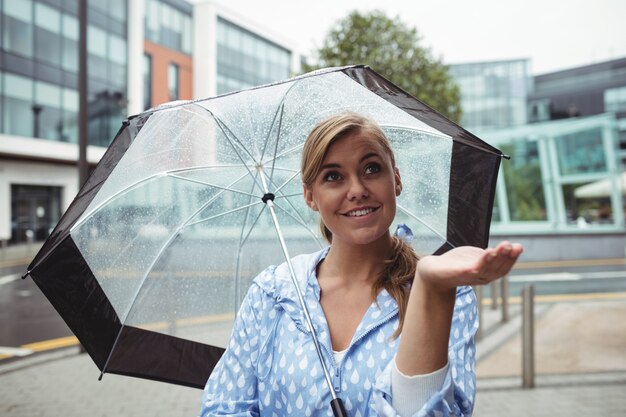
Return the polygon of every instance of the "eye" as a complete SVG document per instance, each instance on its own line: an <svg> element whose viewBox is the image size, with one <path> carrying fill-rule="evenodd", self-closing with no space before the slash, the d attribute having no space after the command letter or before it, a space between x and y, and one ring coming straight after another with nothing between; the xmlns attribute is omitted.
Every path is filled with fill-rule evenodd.
<svg viewBox="0 0 626 417"><path fill-rule="evenodd" d="M341 179L341 175L337 172L335 171L331 171L326 173L325 173L323 177L323 180L327 182L333 182L337 181Z"/></svg>
<svg viewBox="0 0 626 417"><path fill-rule="evenodd" d="M365 168L365 174L375 174L381 171L381 166L377 163L369 163Z"/></svg>

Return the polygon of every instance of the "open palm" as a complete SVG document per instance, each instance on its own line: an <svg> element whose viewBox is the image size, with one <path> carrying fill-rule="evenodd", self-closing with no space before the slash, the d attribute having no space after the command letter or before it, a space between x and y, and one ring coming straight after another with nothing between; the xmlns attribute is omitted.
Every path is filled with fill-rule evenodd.
<svg viewBox="0 0 626 417"><path fill-rule="evenodd" d="M417 275L425 282L441 288L449 288L466 285L481 285L486 284L507 274L516 262L523 250L521 244L513 244L503 241L494 248L481 249L477 247L467 246L455 248L440 256L427 256L419 260L417 267Z"/></svg>

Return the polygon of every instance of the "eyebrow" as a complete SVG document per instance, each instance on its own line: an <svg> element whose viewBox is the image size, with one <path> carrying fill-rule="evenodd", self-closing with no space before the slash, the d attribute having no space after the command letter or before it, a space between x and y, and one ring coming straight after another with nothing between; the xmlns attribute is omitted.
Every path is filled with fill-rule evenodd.
<svg viewBox="0 0 626 417"><path fill-rule="evenodd" d="M359 161L359 163L361 163L366 160L373 157L377 157L381 158L379 154L375 152L369 152L363 156ZM336 163L327 163L329 164L325 164L320 167L320 171L327 169L340 168L341 166L340 164Z"/></svg>

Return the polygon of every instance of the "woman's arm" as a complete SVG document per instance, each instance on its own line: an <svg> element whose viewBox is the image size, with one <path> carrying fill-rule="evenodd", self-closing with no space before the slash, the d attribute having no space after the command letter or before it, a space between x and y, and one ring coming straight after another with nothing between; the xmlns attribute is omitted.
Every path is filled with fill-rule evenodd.
<svg viewBox="0 0 626 417"><path fill-rule="evenodd" d="M411 291L401 338L396 359L398 370L406 375L417 375L431 373L445 366L447 362L448 344L455 301L456 287L486 284L508 273L523 250L521 245L503 242L495 248L483 250L475 247L464 247L456 248L440 256L428 256L421 259L418 263L415 277Z"/></svg>

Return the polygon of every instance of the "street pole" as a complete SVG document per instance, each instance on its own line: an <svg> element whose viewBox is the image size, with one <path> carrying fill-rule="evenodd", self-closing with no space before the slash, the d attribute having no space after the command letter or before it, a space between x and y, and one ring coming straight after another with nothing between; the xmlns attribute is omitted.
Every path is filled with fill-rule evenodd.
<svg viewBox="0 0 626 417"><path fill-rule="evenodd" d="M79 156L78 160L79 182L79 188L85 184L89 173L87 158L88 134L88 92L87 59L87 9L88 7L87 0L79 0L79 72L78 76L79 104Z"/></svg>
<svg viewBox="0 0 626 417"><path fill-rule="evenodd" d="M534 388L535 384L534 332L534 287L531 285L522 289L522 388Z"/></svg>

